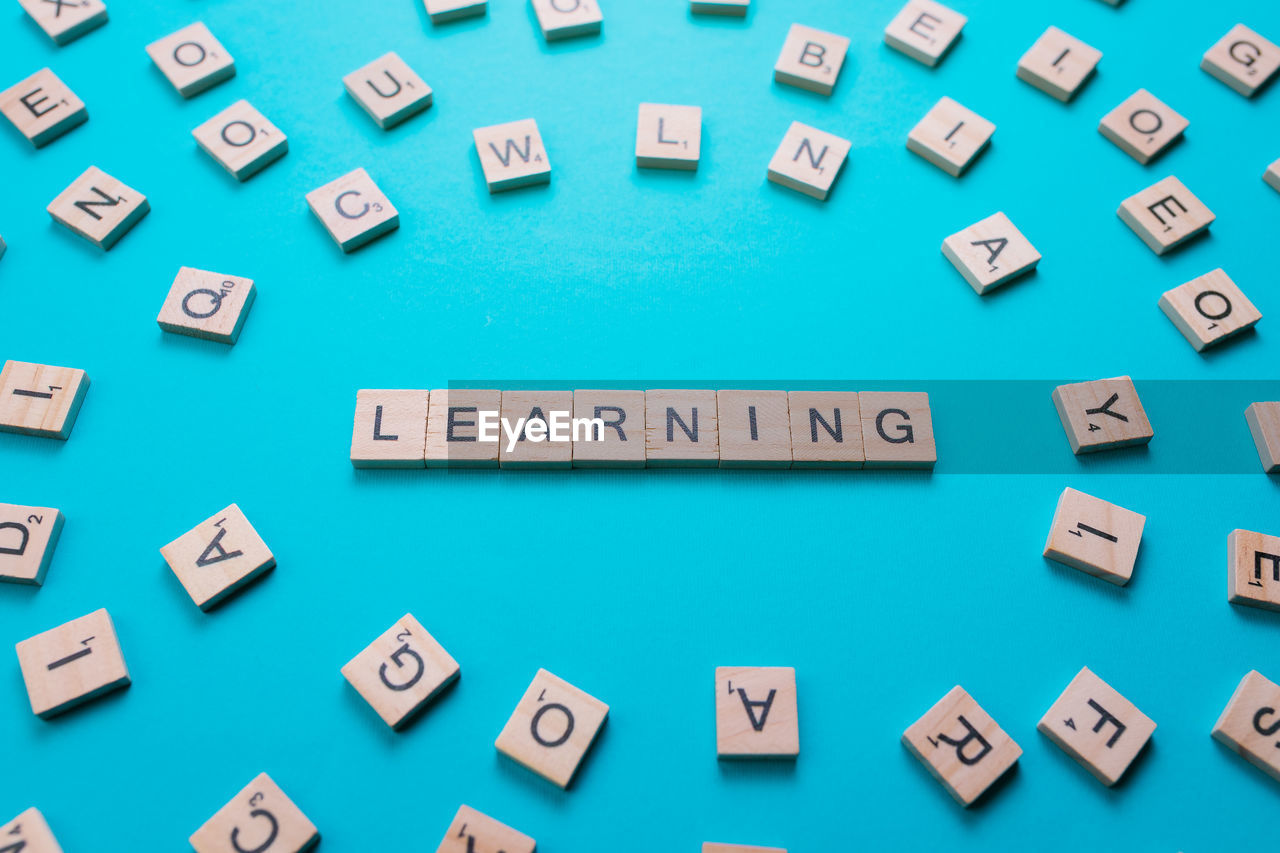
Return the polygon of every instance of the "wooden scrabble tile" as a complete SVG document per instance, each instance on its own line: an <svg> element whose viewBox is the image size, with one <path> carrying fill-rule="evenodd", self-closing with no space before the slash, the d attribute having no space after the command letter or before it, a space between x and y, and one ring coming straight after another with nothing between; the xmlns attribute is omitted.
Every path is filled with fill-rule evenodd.
<svg viewBox="0 0 1280 853"><path fill-rule="evenodd" d="M430 392L425 451L425 467L498 467L502 428L497 424L500 411L501 392L496 390L453 389L437 389ZM486 420L487 431L481 435L481 418Z"/></svg>
<svg viewBox="0 0 1280 853"><path fill-rule="evenodd" d="M305 195L308 205L344 253L348 253L399 227L398 211L363 168L359 168Z"/></svg>
<svg viewBox="0 0 1280 853"><path fill-rule="evenodd" d="M1280 781L1280 740L1277 736L1280 727L1280 686L1255 671L1250 671L1242 680L1213 728L1212 736L1273 778Z"/></svg>
<svg viewBox="0 0 1280 853"><path fill-rule="evenodd" d="M778 82L826 95L831 95L841 70L850 44L849 38L794 23L790 28L774 70L774 79Z"/></svg>
<svg viewBox="0 0 1280 853"><path fill-rule="evenodd" d="M233 77L235 73L234 59L202 22L196 22L148 45L146 50L156 67L161 71L182 97L189 98Z"/></svg>
<svg viewBox="0 0 1280 853"><path fill-rule="evenodd" d="M786 849L780 848L707 842L702 845L702 853L787 853Z"/></svg>
<svg viewBox="0 0 1280 853"><path fill-rule="evenodd" d="M603 19L601 10L594 0L530 0L534 10L544 38L547 42L579 36L595 34L600 33Z"/></svg>
<svg viewBox="0 0 1280 853"><path fill-rule="evenodd" d="M861 392L858 397L866 468L934 468L937 458L928 394L923 392Z"/></svg>
<svg viewBox="0 0 1280 853"><path fill-rule="evenodd" d="M360 389L357 393L350 457L355 468L424 468L425 456L429 395L428 390L384 390Z"/></svg>
<svg viewBox="0 0 1280 853"><path fill-rule="evenodd" d="M608 705L541 668L494 744L500 752L541 776L563 788L568 786L606 719L609 709Z"/></svg>
<svg viewBox="0 0 1280 853"><path fill-rule="evenodd" d="M715 390L694 390L659 389L645 391L646 423L646 454L648 467L716 467L719 463L719 443L716 395Z"/></svg>
<svg viewBox="0 0 1280 853"><path fill-rule="evenodd" d="M1033 270L1041 259L1041 255L1003 212L998 212L946 238L942 244L942 252L978 294L982 294Z"/></svg>
<svg viewBox="0 0 1280 853"><path fill-rule="evenodd" d="M501 395L501 417L518 436L513 446L504 426L500 442L499 462L503 468L570 468L572 464L572 440L573 396L571 391L503 391Z"/></svg>
<svg viewBox="0 0 1280 853"><path fill-rule="evenodd" d="M590 441L580 440L585 436L575 436L573 443L573 468L642 468L646 465L645 395L644 391L626 390L580 389L573 392L574 419L600 419L604 429Z"/></svg>
<svg viewBox="0 0 1280 853"><path fill-rule="evenodd" d="M104 608L17 643L16 651L33 712L45 720L131 683L128 672L111 618Z"/></svg>
<svg viewBox="0 0 1280 853"><path fill-rule="evenodd" d="M1266 473L1280 473L1280 402L1255 402L1246 409L1246 419L1256 446L1263 469Z"/></svg>
<svg viewBox="0 0 1280 853"><path fill-rule="evenodd" d="M438 24L469 17L486 15L487 11L487 0L424 0L426 10L433 24Z"/></svg>
<svg viewBox="0 0 1280 853"><path fill-rule="evenodd" d="M385 130L432 106L433 90L394 52L389 52L363 67L343 77L344 87L354 100Z"/></svg>
<svg viewBox="0 0 1280 853"><path fill-rule="evenodd" d="M1229 602L1271 610L1280 610L1280 537L1236 528L1229 534L1228 545L1229 558L1228 575Z"/></svg>
<svg viewBox="0 0 1280 853"><path fill-rule="evenodd" d="M1125 200L1117 211L1118 216L1159 256L1207 230L1215 219L1214 214L1175 177L1170 176Z"/></svg>
<svg viewBox="0 0 1280 853"><path fill-rule="evenodd" d="M58 509L51 508L23 506L0 503L0 581L41 586L52 559L65 518Z"/></svg>
<svg viewBox="0 0 1280 853"><path fill-rule="evenodd" d="M234 503L160 549L160 553L196 605L207 611L275 567L276 561L272 553L237 505Z"/></svg>
<svg viewBox="0 0 1280 853"><path fill-rule="evenodd" d="M535 840L466 805L461 805L436 853L530 853L534 853L536 846Z"/></svg>
<svg viewBox="0 0 1280 853"><path fill-rule="evenodd" d="M406 614L341 669L342 675L373 708L388 726L398 730L424 709L426 705L459 677L460 666L411 614Z"/></svg>
<svg viewBox="0 0 1280 853"><path fill-rule="evenodd" d="M48 68L44 68L0 93L0 112L38 149L88 120L88 112L82 100Z"/></svg>
<svg viewBox="0 0 1280 853"><path fill-rule="evenodd" d="M1263 176L1265 182L1274 189L1280 192L1280 158L1269 165Z"/></svg>
<svg viewBox="0 0 1280 853"><path fill-rule="evenodd" d="M3 239L0 237L0 257L3 257L7 247Z"/></svg>
<svg viewBox="0 0 1280 853"><path fill-rule="evenodd" d="M477 151L488 188L490 193L550 182L551 168L535 119L526 119L505 124L475 129L473 135Z"/></svg>
<svg viewBox="0 0 1280 853"><path fill-rule="evenodd" d="M244 181L284 155L288 149L287 136L271 123L246 100L239 100L194 129L192 133L199 146L239 181Z"/></svg>
<svg viewBox="0 0 1280 853"><path fill-rule="evenodd" d="M696 14L709 14L741 17L745 17L749 8L750 0L691 0L691 13Z"/></svg>
<svg viewBox="0 0 1280 853"><path fill-rule="evenodd" d="M59 845L43 816L35 807L27 809L7 824L0 826L0 844L7 845L0 848L3 853L62 853L62 849Z"/></svg>
<svg viewBox="0 0 1280 853"><path fill-rule="evenodd" d="M795 670L791 667L717 667L715 672L717 755L722 758L796 758L800 751Z"/></svg>
<svg viewBox="0 0 1280 853"><path fill-rule="evenodd" d="M193 834L188 841L197 853L229 853L233 851L268 851L272 853L302 853L316 846L321 838L315 826L265 772L258 776Z"/></svg>
<svg viewBox="0 0 1280 853"><path fill-rule="evenodd" d="M1189 121L1146 90L1140 89L1101 119L1098 129L1103 136L1141 164L1146 165L1183 137L1184 132L1189 125Z"/></svg>
<svg viewBox="0 0 1280 853"><path fill-rule="evenodd" d="M256 295L255 285L251 279L195 269L181 266L157 318L158 325L167 332L206 339L234 345L237 341Z"/></svg>
<svg viewBox="0 0 1280 853"><path fill-rule="evenodd" d="M962 687L956 686L924 715L904 732L902 739L904 745L963 807L971 805L1015 763L1023 751L976 702Z"/></svg>
<svg viewBox="0 0 1280 853"><path fill-rule="evenodd" d="M1225 273L1219 268L1164 293L1158 302L1159 306L1197 352L1253 327L1260 320L1262 315Z"/></svg>
<svg viewBox="0 0 1280 853"><path fill-rule="evenodd" d="M17 0L25 11L57 45L65 45L108 21L107 6L100 0Z"/></svg>
<svg viewBox="0 0 1280 853"><path fill-rule="evenodd" d="M1121 586L1127 584L1132 576L1146 519L1143 515L1067 487L1060 496L1043 553L1045 557Z"/></svg>
<svg viewBox="0 0 1280 853"><path fill-rule="evenodd" d="M910 0L884 30L886 44L928 66L936 66L958 39L967 20L966 16L931 0Z"/></svg>
<svg viewBox="0 0 1280 853"><path fill-rule="evenodd" d="M820 200L826 199L847 158L851 145L850 141L799 122L792 122L769 165L767 174L768 180Z"/></svg>
<svg viewBox="0 0 1280 853"><path fill-rule="evenodd" d="M1092 76L1102 56L1102 52L1056 27L1050 26L1020 59L1017 66L1017 77L1064 103L1070 101Z"/></svg>
<svg viewBox="0 0 1280 853"><path fill-rule="evenodd" d="M955 177L961 175L988 145L995 130L995 125L948 97L943 97L908 134L907 148Z"/></svg>
<svg viewBox="0 0 1280 853"><path fill-rule="evenodd" d="M636 162L638 167L686 170L697 170L700 154L702 110L697 106L688 106L642 103L639 108L636 149Z"/></svg>
<svg viewBox="0 0 1280 853"><path fill-rule="evenodd" d="M1272 79L1280 67L1280 47L1244 25L1238 23L1219 41L1204 54L1200 67L1214 77L1246 97L1251 97Z"/></svg>
<svg viewBox="0 0 1280 853"><path fill-rule="evenodd" d="M862 468L865 462L859 401L857 392L825 392L793 391L788 394L788 402L793 461L792 468Z"/></svg>
<svg viewBox="0 0 1280 853"><path fill-rule="evenodd" d="M1155 723L1124 697L1087 668L1082 668L1038 723L1037 729L1107 786L1115 785L1124 774L1148 742L1156 727Z"/></svg>
<svg viewBox="0 0 1280 853"><path fill-rule="evenodd" d="M723 468L762 467L780 468L792 467L792 444L787 391L721 390L716 392L718 429L720 445L719 466Z"/></svg>
<svg viewBox="0 0 1280 853"><path fill-rule="evenodd" d="M47 205L47 211L55 221L107 251L151 210L146 197L92 165Z"/></svg>
<svg viewBox="0 0 1280 853"><path fill-rule="evenodd" d="M83 370L7 360L0 374L0 432L9 432L65 440L69 437L89 386L89 377Z"/></svg>
<svg viewBox="0 0 1280 853"><path fill-rule="evenodd" d="M1055 388L1052 398L1074 454L1093 452L1149 443L1154 434L1131 379L1127 376L1061 385Z"/></svg>

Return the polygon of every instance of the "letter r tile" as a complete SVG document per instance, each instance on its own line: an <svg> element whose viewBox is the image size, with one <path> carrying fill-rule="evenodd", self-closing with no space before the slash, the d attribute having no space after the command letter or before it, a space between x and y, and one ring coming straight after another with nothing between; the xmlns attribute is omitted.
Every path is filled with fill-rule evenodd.
<svg viewBox="0 0 1280 853"><path fill-rule="evenodd" d="M929 771L961 805L967 807L973 803L1017 762L1023 751L961 686L956 686L922 717L906 729L902 737L903 744Z"/></svg>

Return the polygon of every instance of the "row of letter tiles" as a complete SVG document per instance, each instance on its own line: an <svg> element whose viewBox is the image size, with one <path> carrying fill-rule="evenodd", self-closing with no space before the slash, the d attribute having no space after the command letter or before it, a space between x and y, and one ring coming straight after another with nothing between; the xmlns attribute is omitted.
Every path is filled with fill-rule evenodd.
<svg viewBox="0 0 1280 853"><path fill-rule="evenodd" d="M602 467L707 467L842 468L880 467L933 468L936 452L928 394L917 392L871 392L715 390L647 390L508 391L469 389L363 390L358 391L350 456L355 467L488 467L537 468Z"/></svg>

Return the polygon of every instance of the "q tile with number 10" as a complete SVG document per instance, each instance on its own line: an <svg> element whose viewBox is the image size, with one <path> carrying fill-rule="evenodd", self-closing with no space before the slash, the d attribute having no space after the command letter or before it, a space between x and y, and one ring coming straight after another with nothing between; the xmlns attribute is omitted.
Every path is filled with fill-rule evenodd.
<svg viewBox="0 0 1280 853"><path fill-rule="evenodd" d="M163 331L234 345L238 339L256 295L256 289L251 279L181 266L157 318L157 323Z"/></svg>

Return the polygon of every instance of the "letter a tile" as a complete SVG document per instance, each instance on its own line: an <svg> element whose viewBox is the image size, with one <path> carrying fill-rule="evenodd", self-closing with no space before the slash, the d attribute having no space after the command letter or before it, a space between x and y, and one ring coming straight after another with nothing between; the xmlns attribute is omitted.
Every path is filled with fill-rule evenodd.
<svg viewBox="0 0 1280 853"><path fill-rule="evenodd" d="M1156 727L1155 723L1124 697L1086 667L1081 669L1039 722L1037 729L1107 786L1113 786L1124 774L1148 742Z"/></svg>
<svg viewBox="0 0 1280 853"><path fill-rule="evenodd" d="M1041 255L1029 241L1001 211L948 237L942 242L942 252L979 295L983 294L1033 270L1039 263Z"/></svg>
<svg viewBox="0 0 1280 853"><path fill-rule="evenodd" d="M197 606L207 611L275 566L275 557L236 504L232 504L182 536L160 549L160 553Z"/></svg>
<svg viewBox="0 0 1280 853"><path fill-rule="evenodd" d="M468 806L462 804L435 853L534 853L536 846L535 840Z"/></svg>
<svg viewBox="0 0 1280 853"><path fill-rule="evenodd" d="M373 708L388 726L398 730L407 724L449 685L459 677L460 666L411 614L407 614L341 669L342 675Z"/></svg>
<svg viewBox="0 0 1280 853"><path fill-rule="evenodd" d="M130 678L111 618L105 609L101 609L16 644L17 655L33 713L46 719L130 684Z"/></svg>
<svg viewBox="0 0 1280 853"><path fill-rule="evenodd" d="M320 836L315 826L266 773L261 773L189 838L189 842L197 853L232 853L236 851L262 851L266 853L303 853L312 849L319 843Z"/></svg>
<svg viewBox="0 0 1280 853"><path fill-rule="evenodd" d="M34 807L23 812L10 822L0 827L0 844L9 845L0 849L0 853L64 853L41 813Z"/></svg>
<svg viewBox="0 0 1280 853"><path fill-rule="evenodd" d="M922 717L905 731L902 737L904 746L919 759L955 800L967 808L1015 764L1023 751L976 702L960 686L956 686Z"/></svg>
<svg viewBox="0 0 1280 853"><path fill-rule="evenodd" d="M1113 449L1149 443L1154 434L1131 379L1126 376L1062 385L1054 389L1052 398L1073 452L1077 454Z"/></svg>
<svg viewBox="0 0 1280 853"><path fill-rule="evenodd" d="M1255 671L1251 671L1242 679L1212 731L1212 736L1276 780L1280 782L1280 686Z"/></svg>
<svg viewBox="0 0 1280 853"><path fill-rule="evenodd" d="M1270 610L1280 610L1280 538L1248 530L1238 529L1230 533L1228 539L1229 564L1228 569L1228 590L1230 602Z"/></svg>
<svg viewBox="0 0 1280 853"><path fill-rule="evenodd" d="M719 758L732 759L774 758L795 759L800 752L795 669L790 667L717 667L715 671L717 753Z"/></svg>
<svg viewBox="0 0 1280 853"><path fill-rule="evenodd" d="M605 721L609 710L608 705L541 668L496 741L495 746L501 753L562 788L567 788Z"/></svg>

